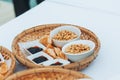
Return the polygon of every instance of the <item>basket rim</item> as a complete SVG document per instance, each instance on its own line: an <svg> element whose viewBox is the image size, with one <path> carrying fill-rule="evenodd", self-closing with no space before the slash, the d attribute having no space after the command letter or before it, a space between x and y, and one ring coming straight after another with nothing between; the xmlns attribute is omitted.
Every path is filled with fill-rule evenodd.
<svg viewBox="0 0 120 80"><path fill-rule="evenodd" d="M30 69L17 72L11 75L4 80L10 80L15 78L15 79L19 77L21 77L25 75L34 74L46 72L54 72L52 73L56 72L68 74L67 73L70 75L74 75L78 77L81 77L81 75L85 78L89 78L90 79L92 78L87 75L80 72L75 72L77 71L70 70L59 68L32 68L34 69Z"/></svg>
<svg viewBox="0 0 120 80"><path fill-rule="evenodd" d="M75 65L80 66L84 66L85 65L87 67L86 63L89 64L96 58L100 49L101 44L99 38L91 31L83 27L75 25L69 24L45 24L41 25L35 26L34 27L27 29L17 35L14 39L12 43L12 50L15 56L18 60L18 61L28 67L30 66L28 65L33 65L32 67L42 67L40 68L45 67L52 67L65 68L69 66L69 65L73 66L77 66ZM30 62L25 60L25 58L23 58L17 54L16 53L16 49L14 48L15 44L16 41L17 43L17 38L19 41L19 35L23 34L27 34L27 32L25 31L32 30L33 28L34 31L32 32L34 32L36 28L42 29L43 28L47 28L51 26L54 25L60 25L58 26L67 25L79 27L81 30L88 32L89 32L90 36L91 34L93 38L94 37L96 39L97 43L97 47L95 51L94 50L94 54L86 58L79 62L75 62L64 66L48 66L38 65L34 64L34 66L33 63ZM72 67L69 68L72 69ZM80 69L75 69L78 70Z"/></svg>
<svg viewBox="0 0 120 80"><path fill-rule="evenodd" d="M12 74L14 71L16 65L16 61L14 56L11 51L10 51L6 48L2 46L0 46L0 51L2 53L1 51L5 51L7 55L8 54L9 54L11 59L12 59L11 62L12 60L10 68L6 74L4 75L4 79L5 78Z"/></svg>

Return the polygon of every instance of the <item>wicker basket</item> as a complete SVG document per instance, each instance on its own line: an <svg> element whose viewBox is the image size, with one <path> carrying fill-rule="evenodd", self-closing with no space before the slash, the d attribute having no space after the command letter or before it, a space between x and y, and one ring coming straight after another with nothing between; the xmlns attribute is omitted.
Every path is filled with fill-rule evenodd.
<svg viewBox="0 0 120 80"><path fill-rule="evenodd" d="M13 42L12 46L12 50L15 56L18 60L19 62L28 67L31 68L40 67L38 68L46 67L47 67L47 66L39 65L35 64L28 60L26 58L22 53L19 48L19 47L18 43L21 42L23 42L35 40L40 38L40 36L45 35L50 33L50 31L57 27L61 26L65 26L66 25L70 26L72 25L70 24L44 24L46 25L42 25L36 26L32 28L26 30L16 36ZM94 43L95 41L95 49L93 54L87 58L79 62L75 62L68 65L62 66L48 66L50 67L56 67L75 70L80 70L85 68L97 57L99 49L100 49L100 42L96 35L91 31L82 27L74 25L71 26L76 26L77 27L81 30L82 34L81 35L81 39L92 40Z"/></svg>
<svg viewBox="0 0 120 80"><path fill-rule="evenodd" d="M7 71L8 72L3 75L4 77L5 78L9 76L11 74L12 74L15 68L15 62L16 62L14 57L12 53L7 49L1 46L0 47L0 52L4 58L5 59L11 59L12 62L11 63L9 70Z"/></svg>
<svg viewBox="0 0 120 80"><path fill-rule="evenodd" d="M69 70L57 68L37 68L35 69L31 69L19 72L16 73L10 76L6 79L4 80L75 80L83 78L89 78L89 79L91 78L86 75L79 72L77 72Z"/></svg>

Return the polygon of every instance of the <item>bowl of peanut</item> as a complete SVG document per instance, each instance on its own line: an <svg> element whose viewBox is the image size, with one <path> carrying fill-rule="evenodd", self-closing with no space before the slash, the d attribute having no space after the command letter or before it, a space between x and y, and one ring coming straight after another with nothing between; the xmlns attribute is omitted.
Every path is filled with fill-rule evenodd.
<svg viewBox="0 0 120 80"><path fill-rule="evenodd" d="M76 41L75 41L68 43L67 44L63 46L62 51L68 58L70 60L74 62L77 62L83 60L83 59L88 57L89 56L93 53L95 47L95 43L93 41L87 40L78 40Z"/></svg>
<svg viewBox="0 0 120 80"><path fill-rule="evenodd" d="M81 33L80 29L76 28L78 27L70 26L63 26L56 28L50 32L50 37L52 40L54 45L58 47L63 47L66 43L71 42L77 40L81 39L80 38Z"/></svg>

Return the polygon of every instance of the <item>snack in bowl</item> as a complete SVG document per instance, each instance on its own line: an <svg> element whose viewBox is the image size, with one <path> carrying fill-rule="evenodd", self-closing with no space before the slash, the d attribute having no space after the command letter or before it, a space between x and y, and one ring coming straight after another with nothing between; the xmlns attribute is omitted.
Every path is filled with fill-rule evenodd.
<svg viewBox="0 0 120 80"><path fill-rule="evenodd" d="M89 56L94 52L95 44L93 41L87 40L78 40L76 41L75 41L68 43L67 44L63 46L62 51L68 58L70 60L74 62L83 60L83 59L88 57Z"/></svg>
<svg viewBox="0 0 120 80"><path fill-rule="evenodd" d="M68 46L65 50L67 53L76 54L85 52L90 50L90 47L88 45L80 44L75 44Z"/></svg>
<svg viewBox="0 0 120 80"><path fill-rule="evenodd" d="M76 38L77 38L77 36L74 32L67 30L63 30L59 31L56 35L54 35L53 39L58 40L64 41L65 40L70 40Z"/></svg>
<svg viewBox="0 0 120 80"><path fill-rule="evenodd" d="M62 26L57 28L56 28L50 32L50 38L53 42L54 45L58 47L62 47L67 43L73 41L81 39L80 38L81 32L79 28L72 26Z"/></svg>

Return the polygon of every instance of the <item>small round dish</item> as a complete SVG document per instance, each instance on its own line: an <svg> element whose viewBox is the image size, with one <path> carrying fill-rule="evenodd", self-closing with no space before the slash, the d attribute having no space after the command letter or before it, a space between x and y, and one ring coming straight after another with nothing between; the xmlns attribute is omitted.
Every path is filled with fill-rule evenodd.
<svg viewBox="0 0 120 80"><path fill-rule="evenodd" d="M80 38L81 33L80 29L74 26L63 26L56 28L50 32L50 37L53 41L53 43L55 46L62 47L67 43L70 42L77 40L81 39ZM61 31L64 31L62 30L67 30L76 34L77 36L77 37L72 39L66 40L61 40L53 39L53 37Z"/></svg>
<svg viewBox="0 0 120 80"><path fill-rule="evenodd" d="M63 46L62 51L71 61L76 62L80 61L89 56L94 52L95 44L95 43L89 40L79 40L75 41L68 43L67 44ZM89 46L90 50L78 53L73 53L75 52L72 53L66 52L66 48L67 48L72 45L78 45L76 44L81 44Z"/></svg>

